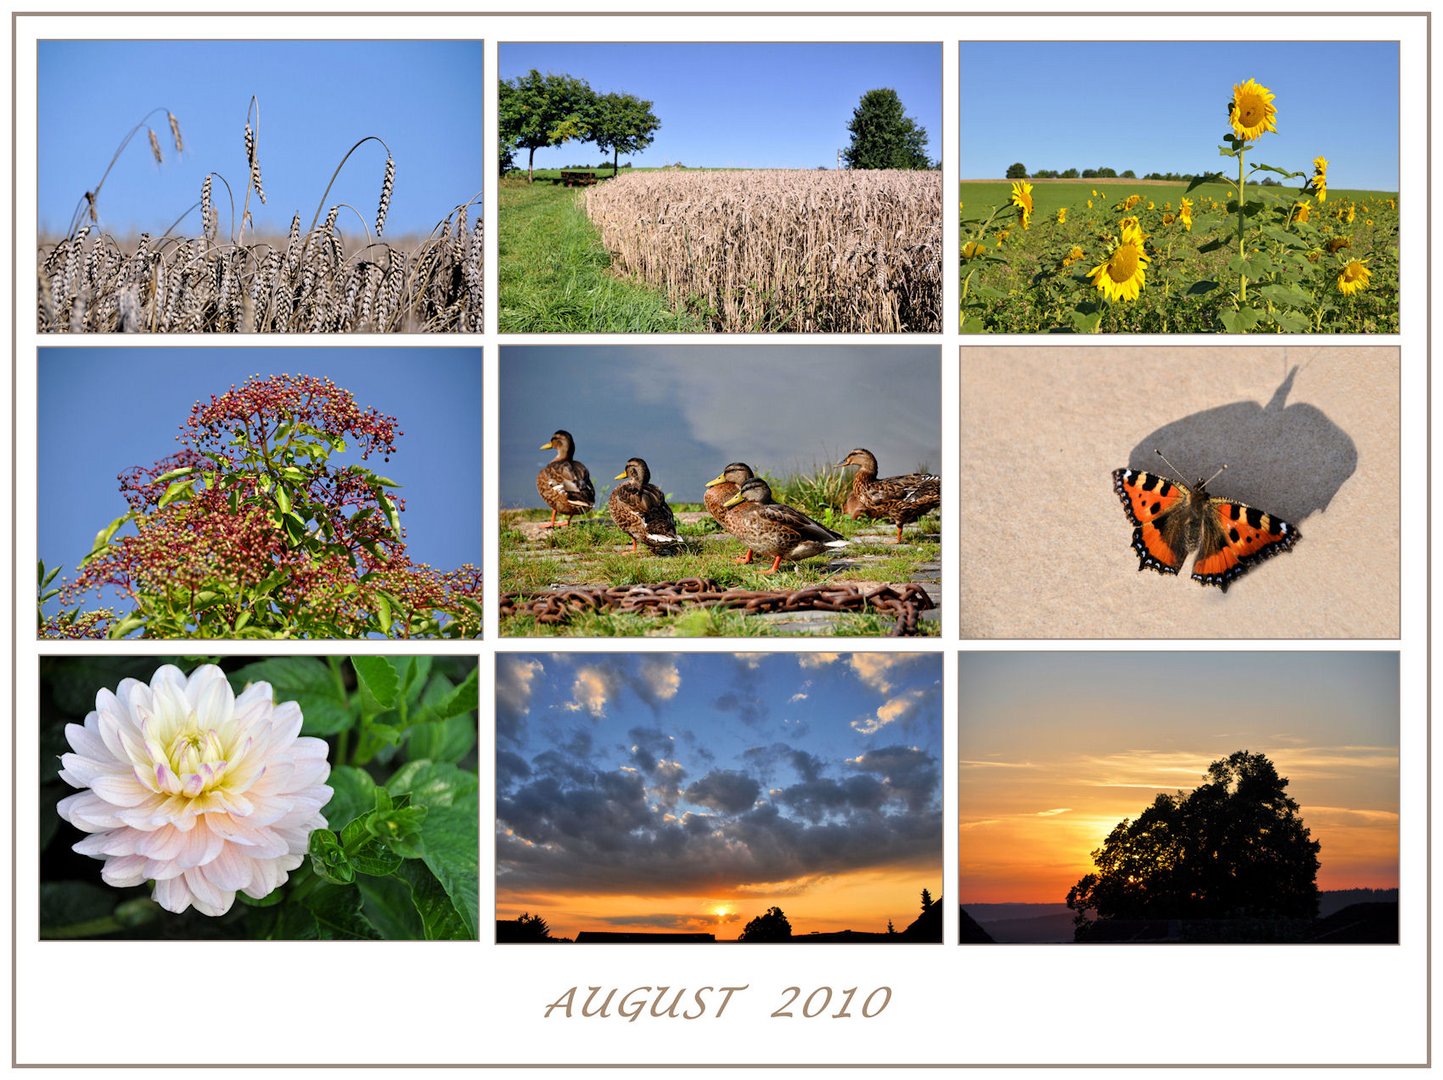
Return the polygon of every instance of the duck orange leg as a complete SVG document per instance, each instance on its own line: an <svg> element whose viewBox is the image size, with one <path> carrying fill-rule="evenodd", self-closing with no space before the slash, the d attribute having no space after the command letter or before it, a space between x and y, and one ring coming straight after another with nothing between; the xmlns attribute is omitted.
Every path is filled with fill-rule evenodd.
<svg viewBox="0 0 1443 1080"><path fill-rule="evenodd" d="M772 566L768 569L759 571L760 574L767 575L775 574L778 570L782 559L782 557L779 553L774 559Z"/></svg>
<svg viewBox="0 0 1443 1080"><path fill-rule="evenodd" d="M565 522L559 523L556 520L557 512L553 507L551 519L548 523L544 523L542 529L564 527L570 524L571 519L568 517Z"/></svg>
<svg viewBox="0 0 1443 1080"><path fill-rule="evenodd" d="M903 541L903 526L898 523L896 539L893 542L900 545Z"/></svg>
<svg viewBox="0 0 1443 1080"><path fill-rule="evenodd" d="M750 564L752 561L753 553L752 549L748 548L744 556L733 560L738 564Z"/></svg>

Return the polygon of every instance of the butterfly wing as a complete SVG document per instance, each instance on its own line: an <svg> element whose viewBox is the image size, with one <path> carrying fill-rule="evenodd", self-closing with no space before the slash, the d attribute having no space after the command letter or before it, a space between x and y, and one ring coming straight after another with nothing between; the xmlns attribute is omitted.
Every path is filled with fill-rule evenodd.
<svg viewBox="0 0 1443 1080"><path fill-rule="evenodd" d="M1192 578L1205 585L1214 585L1225 591L1230 584L1258 562L1290 549L1300 537L1295 527L1285 521L1246 505L1222 498L1209 498L1203 518L1198 554L1192 569Z"/></svg>
<svg viewBox="0 0 1443 1080"><path fill-rule="evenodd" d="M1113 471L1114 486L1129 520L1134 526L1132 545L1140 560L1139 570L1152 569L1165 574L1177 575L1189 547L1187 536L1193 501L1193 492L1185 486L1152 473L1124 468Z"/></svg>

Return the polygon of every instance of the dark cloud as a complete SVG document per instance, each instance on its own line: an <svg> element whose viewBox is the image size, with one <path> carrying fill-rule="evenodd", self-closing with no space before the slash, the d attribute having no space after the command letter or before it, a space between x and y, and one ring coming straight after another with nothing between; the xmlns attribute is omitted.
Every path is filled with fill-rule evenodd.
<svg viewBox="0 0 1443 1080"><path fill-rule="evenodd" d="M634 766L648 774L655 771L659 761L674 757L674 738L658 728L634 727L628 730L629 744L623 749L631 756Z"/></svg>
<svg viewBox="0 0 1443 1080"><path fill-rule="evenodd" d="M940 770L935 758L916 747L895 745L872 749L848 762L849 766L859 771L879 778L890 794L904 803L910 811L919 811L934 804L940 791Z"/></svg>
<svg viewBox="0 0 1443 1080"><path fill-rule="evenodd" d="M685 790L684 796L689 802L715 810L734 813L748 809L754 804L760 793L760 785L754 777L732 770L716 770L705 775Z"/></svg>
<svg viewBox="0 0 1443 1080"><path fill-rule="evenodd" d="M770 715L770 708L764 699L754 691L748 688L742 688L737 690L729 691L719 696L714 702L714 707L723 712L736 713L741 721L748 726L755 727L763 723Z"/></svg>

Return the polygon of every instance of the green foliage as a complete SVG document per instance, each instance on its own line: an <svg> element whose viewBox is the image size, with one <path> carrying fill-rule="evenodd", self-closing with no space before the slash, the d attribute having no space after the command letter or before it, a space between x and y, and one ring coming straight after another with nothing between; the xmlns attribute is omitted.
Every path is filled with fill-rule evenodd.
<svg viewBox="0 0 1443 1080"><path fill-rule="evenodd" d="M1331 189L1323 204L1294 188L1266 188L1250 181L1244 188L1245 253L1238 251L1236 185L1215 173L1175 182L1033 183L1034 212L1029 229L1021 229L1007 182L966 182L960 185L962 242L980 244L983 254L962 261L961 317L963 333L1125 332L1130 333L1361 333L1397 332L1399 307L1399 210L1395 194ZM1108 304L1087 274L1108 259L1123 217L1138 217L1149 259L1144 286L1137 300ZM1350 296L1341 294L1336 279L1351 259L1363 260L1372 275L1367 288ZM1193 203L1191 231L1179 218L1182 198ZM1298 203L1310 201L1308 220L1299 220ZM1124 209L1131 194L1140 198L1131 209Z"/></svg>
<svg viewBox="0 0 1443 1080"><path fill-rule="evenodd" d="M741 942L754 943L781 942L790 940L792 936L791 924L780 907L772 906L767 912L752 919L747 923L737 940Z"/></svg>
<svg viewBox="0 0 1443 1080"><path fill-rule="evenodd" d="M932 164L925 153L927 133L915 120L907 115L896 91L889 88L878 88L864 93L848 125L852 140L841 156L849 169L928 169Z"/></svg>
<svg viewBox="0 0 1443 1080"><path fill-rule="evenodd" d="M123 677L147 680L161 663L175 663L187 672L210 657L47 658L42 663L42 936L49 937L320 939L476 939L479 922L479 785L475 755L479 673L474 659L459 657L287 657L254 660L233 657L220 662L237 694L254 681L270 681L277 701L294 700L302 707L304 733L324 737L329 744L331 798L323 811L328 826L310 834L309 856L282 887L259 901L238 894L235 906L223 917L167 913L149 900L150 886L116 890L99 884L100 863L71 855L68 849L81 835L55 817L54 803L72 790L56 776L65 723L80 723L101 688L114 689Z"/></svg>
<svg viewBox="0 0 1443 1080"><path fill-rule="evenodd" d="M652 102L643 100L629 94L609 93L596 97L586 124L586 138L604 153L609 150L612 154L613 175L618 170L619 156L634 154L650 145L661 122L652 111Z"/></svg>
<svg viewBox="0 0 1443 1080"><path fill-rule="evenodd" d="M1023 179L1028 177L1028 172L1025 165L1020 162L1016 162L1008 167L1005 174L1006 178L1011 179Z"/></svg>
<svg viewBox="0 0 1443 1080"><path fill-rule="evenodd" d="M582 136L595 96L587 81L560 74L543 74L532 68L527 74L500 83L498 87L498 140L503 160L517 149L525 149L528 155L528 178L531 173L535 150L542 147L557 145Z"/></svg>
<svg viewBox="0 0 1443 1080"><path fill-rule="evenodd" d="M1078 939L1083 939L1092 923L1087 912L1095 912L1098 920L1137 919L1314 918L1317 912L1318 843L1303 824L1296 801L1286 794L1287 781L1264 755L1239 751L1210 765L1205 782L1189 794L1161 794L1134 820L1123 819L1092 857L1098 871L1083 876L1068 892L1066 903L1074 912Z"/></svg>

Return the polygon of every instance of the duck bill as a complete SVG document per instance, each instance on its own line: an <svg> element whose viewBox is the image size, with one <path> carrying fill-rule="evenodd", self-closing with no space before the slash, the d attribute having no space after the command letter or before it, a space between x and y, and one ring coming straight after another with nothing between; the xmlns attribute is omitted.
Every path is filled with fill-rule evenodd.
<svg viewBox="0 0 1443 1080"><path fill-rule="evenodd" d="M627 479L628 475L625 471L612 478L618 480L622 480Z"/></svg>
<svg viewBox="0 0 1443 1080"><path fill-rule="evenodd" d="M724 503L722 507L727 508L735 506L746 500L745 497L740 492Z"/></svg>
<svg viewBox="0 0 1443 1080"><path fill-rule="evenodd" d="M542 450L554 449L553 443L549 440L547 443L543 444L538 448Z"/></svg>
<svg viewBox="0 0 1443 1080"><path fill-rule="evenodd" d="M725 482L725 475L723 474L707 482L705 486L709 488L715 486L719 485Z"/></svg>

